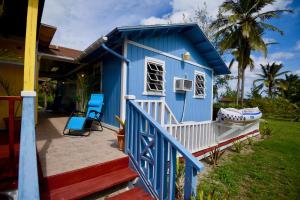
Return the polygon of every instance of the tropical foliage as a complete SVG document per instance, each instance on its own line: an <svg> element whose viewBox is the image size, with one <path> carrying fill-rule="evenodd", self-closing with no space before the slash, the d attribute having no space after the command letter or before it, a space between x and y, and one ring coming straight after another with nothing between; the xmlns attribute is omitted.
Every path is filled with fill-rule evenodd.
<svg viewBox="0 0 300 200"><path fill-rule="evenodd" d="M241 95L243 101L244 94L245 74L246 68L254 69L254 63L250 56L252 51L261 51L266 57L267 53L267 46L262 37L266 30L275 31L283 35L283 31L272 25L266 22L270 19L279 17L282 12L292 12L289 10L278 10L264 11L265 7L275 2L275 0L262 0L258 1L248 0L228 0L221 4L219 17L210 25L215 31L215 36L220 39L219 47L222 52L229 51L232 53L233 57L230 66L236 61L238 62L237 103Z"/></svg>
<svg viewBox="0 0 300 200"><path fill-rule="evenodd" d="M300 105L300 77L296 74L285 74L285 78L282 82L282 86L284 86L280 88L280 96L281 96L287 99L291 102Z"/></svg>
<svg viewBox="0 0 300 200"><path fill-rule="evenodd" d="M277 95L279 91L283 89L286 85L285 81L281 78L280 77L285 74L289 72L287 71L282 71L284 72L279 71L283 68L283 65L274 63L270 64L269 63L265 65L261 65L261 73L257 74L260 78L255 81L256 82L262 82L260 86L258 87L262 88L263 86L267 87L267 93L270 98L272 98L276 95Z"/></svg>

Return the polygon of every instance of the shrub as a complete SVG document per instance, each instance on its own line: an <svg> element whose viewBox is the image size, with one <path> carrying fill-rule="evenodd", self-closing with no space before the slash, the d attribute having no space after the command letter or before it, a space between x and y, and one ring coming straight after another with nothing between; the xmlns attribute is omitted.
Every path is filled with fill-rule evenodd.
<svg viewBox="0 0 300 200"><path fill-rule="evenodd" d="M215 190L214 190L211 192L209 192L205 193L203 189L202 191L199 186L197 190L196 199L194 200L211 200L216 199L215 196ZM229 194L228 192L226 193L220 198L217 199L224 200L228 200L229 198Z"/></svg>
<svg viewBox="0 0 300 200"><path fill-rule="evenodd" d="M176 170L176 184L175 182L176 188L176 194L175 192L176 199L183 199L184 197L184 185L185 171L185 167L184 162L180 161L179 157L178 159L177 157Z"/></svg>
<svg viewBox="0 0 300 200"><path fill-rule="evenodd" d="M262 123L260 130L260 135L261 133L262 137L269 136L271 135L273 130L269 125L267 122L263 122L265 123Z"/></svg>
<svg viewBox="0 0 300 200"><path fill-rule="evenodd" d="M291 103L287 100L283 98L269 99L271 98L255 98L257 99L252 99L247 102L247 106L250 107L255 107L257 106L262 111L264 119L265 118L277 118L279 117L287 119L294 119L298 116L299 118L300 111L296 104Z"/></svg>
<svg viewBox="0 0 300 200"><path fill-rule="evenodd" d="M208 163L212 165L217 166L219 161L219 160L224 153L226 151L221 151L220 148L216 147L210 152L210 156L207 157Z"/></svg>
<svg viewBox="0 0 300 200"><path fill-rule="evenodd" d="M250 137L248 138L247 139L248 145L253 145L254 140L252 139L254 138Z"/></svg>
<svg viewBox="0 0 300 200"><path fill-rule="evenodd" d="M238 153L240 153L244 146L244 144L240 141L235 141L233 144L233 150Z"/></svg>

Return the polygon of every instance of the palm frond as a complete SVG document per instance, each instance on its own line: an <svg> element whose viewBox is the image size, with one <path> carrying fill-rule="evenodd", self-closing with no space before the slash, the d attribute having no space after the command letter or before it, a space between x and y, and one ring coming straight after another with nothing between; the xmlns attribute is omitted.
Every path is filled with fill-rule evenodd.
<svg viewBox="0 0 300 200"><path fill-rule="evenodd" d="M263 21L273 18L278 18L281 16L279 15L285 12L292 13L293 13L293 10L287 9L283 9L279 10L275 10L269 11L262 13L257 14L254 18L254 19L258 18Z"/></svg>
<svg viewBox="0 0 300 200"><path fill-rule="evenodd" d="M275 26L262 22L258 22L258 23L262 28L273 31L280 33L282 35L285 33L280 29Z"/></svg>

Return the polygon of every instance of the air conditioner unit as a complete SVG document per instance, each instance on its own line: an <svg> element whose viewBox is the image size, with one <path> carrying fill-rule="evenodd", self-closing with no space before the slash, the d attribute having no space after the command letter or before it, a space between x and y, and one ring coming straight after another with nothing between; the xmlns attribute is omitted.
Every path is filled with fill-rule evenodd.
<svg viewBox="0 0 300 200"><path fill-rule="evenodd" d="M175 91L177 92L181 92L192 91L192 80L185 79L181 78L175 78Z"/></svg>

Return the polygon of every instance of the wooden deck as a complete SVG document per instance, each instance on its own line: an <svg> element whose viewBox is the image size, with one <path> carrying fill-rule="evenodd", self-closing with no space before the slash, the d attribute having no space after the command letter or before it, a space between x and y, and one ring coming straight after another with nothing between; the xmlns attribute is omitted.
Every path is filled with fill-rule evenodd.
<svg viewBox="0 0 300 200"><path fill-rule="evenodd" d="M54 114L43 112L39 113L39 122L36 130L37 142L37 148L42 170L44 176L49 176L77 169L86 167L127 156L117 148L117 139L116 134L114 131L104 128L103 132L96 131L92 132L90 136L86 137L67 137L62 135L63 129L67 121L68 117L61 115Z"/></svg>

